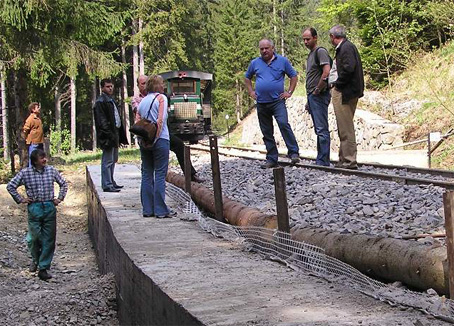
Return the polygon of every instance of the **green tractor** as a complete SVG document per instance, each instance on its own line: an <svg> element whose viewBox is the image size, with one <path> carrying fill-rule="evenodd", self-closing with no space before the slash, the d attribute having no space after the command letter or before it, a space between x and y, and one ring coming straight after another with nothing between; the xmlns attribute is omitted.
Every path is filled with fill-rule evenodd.
<svg viewBox="0 0 454 326"><path fill-rule="evenodd" d="M186 70L188 71L171 71L160 74L166 82L166 91L169 101L169 110L168 121L169 131L184 140L194 144L203 139L205 135L212 133L211 128L211 120L212 116L211 105L212 74L204 72Z"/></svg>

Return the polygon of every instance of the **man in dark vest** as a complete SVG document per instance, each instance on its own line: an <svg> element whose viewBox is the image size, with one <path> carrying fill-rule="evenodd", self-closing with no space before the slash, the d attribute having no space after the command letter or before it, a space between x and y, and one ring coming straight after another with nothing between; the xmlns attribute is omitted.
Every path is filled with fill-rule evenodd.
<svg viewBox="0 0 454 326"><path fill-rule="evenodd" d="M113 82L109 79L102 79L101 86L102 93L95 102L94 113L98 147L102 149L101 170L101 184L104 192L119 192L123 186L117 184L114 179L114 174L115 164L118 160L118 149L120 144L128 144L123 123L116 104L112 97L114 89Z"/></svg>
<svg viewBox="0 0 454 326"><path fill-rule="evenodd" d="M357 169L357 147L353 119L359 98L363 96L364 88L364 80L362 64L359 53L355 45L350 42L346 37L345 26L336 25L329 30L331 42L336 49L335 61L330 74L329 82L332 88L332 100L335 113L340 141L339 156L339 161L335 166L340 168Z"/></svg>

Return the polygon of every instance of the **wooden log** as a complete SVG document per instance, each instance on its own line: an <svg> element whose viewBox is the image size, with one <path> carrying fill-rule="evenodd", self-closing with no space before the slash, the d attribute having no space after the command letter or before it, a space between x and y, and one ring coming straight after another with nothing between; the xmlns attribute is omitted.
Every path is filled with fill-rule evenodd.
<svg viewBox="0 0 454 326"><path fill-rule="evenodd" d="M441 238L446 237L446 233L435 233L431 234L420 234L412 236L403 236L402 239L407 240L420 239L428 237L437 238Z"/></svg>
<svg viewBox="0 0 454 326"><path fill-rule="evenodd" d="M303 228L292 230L292 239L305 242L323 248L326 254L342 261L354 267L363 273L372 277L391 281L399 281L416 288L423 290L432 288L440 294L446 294L448 290L446 275L447 271L446 250L442 247L433 248L417 242L391 238L383 238L364 235L343 234L314 229Z"/></svg>

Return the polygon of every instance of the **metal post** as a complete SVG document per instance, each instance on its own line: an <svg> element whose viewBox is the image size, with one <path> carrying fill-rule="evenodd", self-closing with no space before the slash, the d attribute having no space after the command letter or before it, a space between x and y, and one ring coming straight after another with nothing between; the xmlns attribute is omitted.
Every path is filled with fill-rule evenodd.
<svg viewBox="0 0 454 326"><path fill-rule="evenodd" d="M229 116L228 113L225 117L226 121L227 133L228 139L229 141Z"/></svg>
<svg viewBox="0 0 454 326"><path fill-rule="evenodd" d="M185 189L188 194L191 195L191 168L190 151L190 147L186 145L184 147L184 167L185 185Z"/></svg>
<svg viewBox="0 0 454 326"><path fill-rule="evenodd" d="M431 168L431 141L430 132L428 135L428 167Z"/></svg>
<svg viewBox="0 0 454 326"><path fill-rule="evenodd" d="M217 136L209 136L210 145L210 149L212 170L213 186L214 191L215 207L215 216L218 221L224 221L223 212L223 205L221 185L219 158L218 153Z"/></svg>
<svg viewBox="0 0 454 326"><path fill-rule="evenodd" d="M451 299L454 299L454 226L453 219L454 211L453 213L454 205L454 191L446 191L443 195L444 212L445 218L446 242L447 249L448 269L449 293Z"/></svg>
<svg viewBox="0 0 454 326"><path fill-rule="evenodd" d="M285 168L280 167L273 169L274 182L275 188L276 206L278 225L278 230L284 232L289 233L290 231L289 223L288 206L286 194L286 189L284 169Z"/></svg>

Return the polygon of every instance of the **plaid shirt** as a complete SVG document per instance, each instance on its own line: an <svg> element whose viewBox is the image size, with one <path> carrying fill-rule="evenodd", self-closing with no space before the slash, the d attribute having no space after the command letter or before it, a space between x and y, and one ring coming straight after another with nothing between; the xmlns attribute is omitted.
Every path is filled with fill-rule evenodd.
<svg viewBox="0 0 454 326"><path fill-rule="evenodd" d="M66 181L53 166L48 166L46 165L42 171L38 171L35 167L28 167L20 171L8 184L6 188L16 202L17 203L22 203L23 197L17 192L17 188L22 185L25 185L27 196L35 202L52 201L54 198L54 181L58 183L60 187L58 199L63 200L66 195L68 188Z"/></svg>

